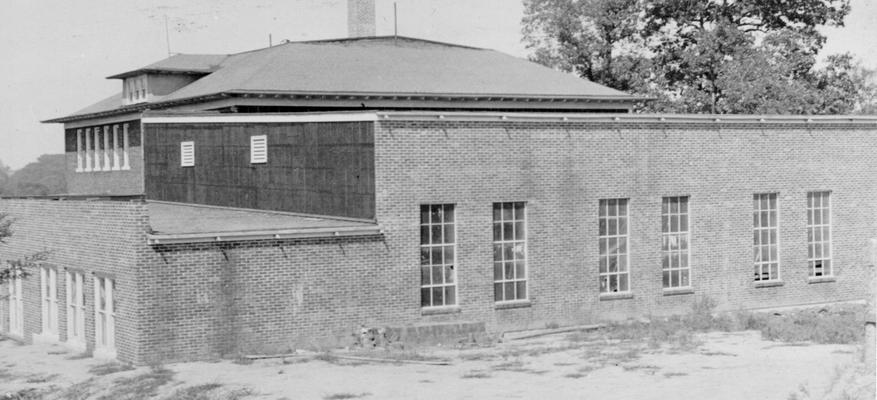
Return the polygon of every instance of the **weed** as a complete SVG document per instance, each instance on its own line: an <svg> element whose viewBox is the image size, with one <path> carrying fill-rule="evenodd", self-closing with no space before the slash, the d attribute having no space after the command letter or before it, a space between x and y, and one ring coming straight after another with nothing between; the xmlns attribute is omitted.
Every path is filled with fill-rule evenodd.
<svg viewBox="0 0 877 400"><path fill-rule="evenodd" d="M361 393L357 394L349 393L338 393L322 397L327 400L337 400L352 399L365 397L371 395L371 393Z"/></svg>
<svg viewBox="0 0 877 400"><path fill-rule="evenodd" d="M159 366L151 369L150 372L130 377L116 379L106 395L101 396L98 400L133 400L146 399L155 395L158 389L162 386L170 382L173 378L174 372Z"/></svg>
<svg viewBox="0 0 877 400"><path fill-rule="evenodd" d="M478 379L491 378L491 375L487 372L480 370L472 370L462 375L463 376L460 378L466 379Z"/></svg>
<svg viewBox="0 0 877 400"><path fill-rule="evenodd" d="M761 330L763 339L785 342L811 342L827 344L848 344L861 342L863 335L861 309L840 306L830 309L808 309L795 311L784 314L770 314L762 313L754 314L747 319L747 328Z"/></svg>
<svg viewBox="0 0 877 400"><path fill-rule="evenodd" d="M102 376L112 374L125 371L133 370L135 368L129 364L121 363L113 361L94 366L88 370L92 375Z"/></svg>
<svg viewBox="0 0 877 400"><path fill-rule="evenodd" d="M216 398L209 393L222 386L221 384L215 383L208 383L179 389L174 392L164 400L208 400Z"/></svg>

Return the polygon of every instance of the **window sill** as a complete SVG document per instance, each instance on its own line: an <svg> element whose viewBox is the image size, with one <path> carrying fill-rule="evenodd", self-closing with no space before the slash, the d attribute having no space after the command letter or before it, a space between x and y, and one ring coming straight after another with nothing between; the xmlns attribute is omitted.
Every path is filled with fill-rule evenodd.
<svg viewBox="0 0 877 400"><path fill-rule="evenodd" d="M623 293L603 293L599 295L599 301L604 301L629 299L635 298L632 292L625 292Z"/></svg>
<svg viewBox="0 0 877 400"><path fill-rule="evenodd" d="M665 296L686 295L690 294L694 294L694 289L690 287L686 287L682 288L673 288L663 289L663 295Z"/></svg>
<svg viewBox="0 0 877 400"><path fill-rule="evenodd" d="M449 314L460 313L462 309L458 306L446 306L442 307L421 308L421 315L424 316L434 315Z"/></svg>
<svg viewBox="0 0 877 400"><path fill-rule="evenodd" d="M822 276L818 277L808 277L808 284L826 283L835 282L836 282L836 277L832 276Z"/></svg>
<svg viewBox="0 0 877 400"><path fill-rule="evenodd" d="M531 307L532 303L528 300L516 300L518 301L513 301L499 302L495 303L495 309L498 310L511 309L522 308L526 308Z"/></svg>
<svg viewBox="0 0 877 400"><path fill-rule="evenodd" d="M758 281L754 282L754 286L755 288L776 287L783 286L784 282L780 280L773 280L771 281Z"/></svg>

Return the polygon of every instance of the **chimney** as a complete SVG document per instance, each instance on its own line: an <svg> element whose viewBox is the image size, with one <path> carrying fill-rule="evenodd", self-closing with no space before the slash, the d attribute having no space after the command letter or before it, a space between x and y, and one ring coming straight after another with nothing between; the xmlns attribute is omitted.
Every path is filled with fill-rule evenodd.
<svg viewBox="0 0 877 400"><path fill-rule="evenodd" d="M359 37L375 36L376 32L375 23L375 0L348 0L348 37L352 38Z"/></svg>

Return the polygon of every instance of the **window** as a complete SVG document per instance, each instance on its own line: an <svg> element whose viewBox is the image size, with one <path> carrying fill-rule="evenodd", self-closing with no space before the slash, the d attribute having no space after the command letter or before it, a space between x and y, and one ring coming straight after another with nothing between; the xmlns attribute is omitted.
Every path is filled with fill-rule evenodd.
<svg viewBox="0 0 877 400"><path fill-rule="evenodd" d="M91 142L91 128L87 128L85 131L85 166L84 171L91 172L93 166L92 162L93 154L93 148Z"/></svg>
<svg viewBox="0 0 877 400"><path fill-rule="evenodd" d="M94 129L94 139L93 137L94 145L94 155L93 162L94 160L93 171L101 171L101 160L102 156L101 149L101 138L100 140L101 128L96 126Z"/></svg>
<svg viewBox="0 0 877 400"><path fill-rule="evenodd" d="M195 150L193 141L186 141L180 143L181 147L181 167L190 167L195 165Z"/></svg>
<svg viewBox="0 0 877 400"><path fill-rule="evenodd" d="M77 153L76 158L77 163L76 166L76 172L82 172L84 168L83 169L84 161L83 134L82 129L78 129L76 133L76 145Z"/></svg>
<svg viewBox="0 0 877 400"><path fill-rule="evenodd" d="M689 247L690 237L689 226L688 197L663 197L662 202L662 262L663 288L667 289L676 288L690 287L690 258Z"/></svg>
<svg viewBox="0 0 877 400"><path fill-rule="evenodd" d="M18 274L18 272L13 272L13 276L8 280L9 290L9 328L10 334L20 337L23 337L23 302L22 279Z"/></svg>
<svg viewBox="0 0 877 400"><path fill-rule="evenodd" d="M628 209L628 199L608 199L599 201L599 234L598 238L600 259L599 264L600 293L628 292L629 288Z"/></svg>
<svg viewBox="0 0 877 400"><path fill-rule="evenodd" d="M495 301L499 302L506 301L527 300L526 220L525 203L520 202L512 203L493 203L493 237Z"/></svg>
<svg viewBox="0 0 877 400"><path fill-rule="evenodd" d="M42 322L42 334L54 336L58 336L58 321L57 270L53 268L41 267L40 270L41 294Z"/></svg>
<svg viewBox="0 0 877 400"><path fill-rule="evenodd" d="M85 343L85 297L83 289L84 278L82 273L74 272L67 272L66 275L67 331L67 341L79 344L84 347Z"/></svg>
<svg viewBox="0 0 877 400"><path fill-rule="evenodd" d="M753 232L754 254L754 281L760 281L779 280L779 273L778 210L776 192L767 194L754 194L753 199L753 220L754 228Z"/></svg>
<svg viewBox="0 0 877 400"><path fill-rule="evenodd" d="M421 307L435 307L456 305L455 239L454 210L454 204L446 204L442 205L421 205L420 229L421 233Z"/></svg>
<svg viewBox="0 0 877 400"><path fill-rule="evenodd" d="M114 295L115 283L113 279L106 277L94 277L95 315L95 346L105 352L115 352L115 330L116 299Z"/></svg>
<svg viewBox="0 0 877 400"><path fill-rule="evenodd" d="M809 277L833 276L831 262L831 231L830 192L809 192L807 195L807 228L808 250Z"/></svg>
<svg viewBox="0 0 877 400"><path fill-rule="evenodd" d="M120 164L120 160L119 153L120 153L118 136L119 126L114 124L113 129L112 143L113 153L113 165L112 170L116 171L121 169Z"/></svg>
<svg viewBox="0 0 877 400"><path fill-rule="evenodd" d="M258 135L256 136L251 136L251 147L250 151L251 159L251 163L267 163L267 135Z"/></svg>

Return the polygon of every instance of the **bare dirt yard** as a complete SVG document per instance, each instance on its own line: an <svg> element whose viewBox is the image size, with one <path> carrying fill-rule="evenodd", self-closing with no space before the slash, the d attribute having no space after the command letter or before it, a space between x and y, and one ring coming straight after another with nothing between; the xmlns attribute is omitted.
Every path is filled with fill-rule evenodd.
<svg viewBox="0 0 877 400"><path fill-rule="evenodd" d="M101 361L68 352L58 345L21 345L11 340L0 340L0 399L357 399L614 399L875 399L875 379L863 365L859 319L861 313L821 309L784 314L738 315L733 318L687 316L675 319L607 325L599 328L515 340L494 338L450 346L308 352L282 358L226 360L133 367L113 362Z"/></svg>

